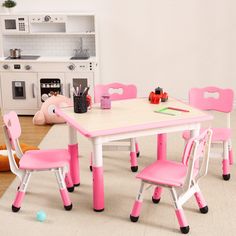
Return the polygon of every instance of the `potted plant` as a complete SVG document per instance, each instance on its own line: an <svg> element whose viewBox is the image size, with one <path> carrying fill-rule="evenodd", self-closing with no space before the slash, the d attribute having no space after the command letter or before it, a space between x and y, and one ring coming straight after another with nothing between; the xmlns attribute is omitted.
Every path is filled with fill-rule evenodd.
<svg viewBox="0 0 236 236"><path fill-rule="evenodd" d="M7 9L8 9L9 12L13 10L12 9L16 6L16 2L12 0L5 0L2 4L3 7Z"/></svg>

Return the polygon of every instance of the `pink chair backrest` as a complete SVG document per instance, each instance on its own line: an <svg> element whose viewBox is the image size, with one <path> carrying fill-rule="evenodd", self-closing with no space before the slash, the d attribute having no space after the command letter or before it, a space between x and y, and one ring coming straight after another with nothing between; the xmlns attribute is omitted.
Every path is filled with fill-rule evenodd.
<svg viewBox="0 0 236 236"><path fill-rule="evenodd" d="M190 105L191 105L202 110L213 110L227 113L232 111L233 107L233 105L234 93L232 89L223 89L215 87L206 87L204 88L194 88L190 89L189 94L189 101Z"/></svg>
<svg viewBox="0 0 236 236"><path fill-rule="evenodd" d="M6 113L3 117L4 124L6 125L8 133L12 146L13 149L17 148L16 147L16 140L20 137L21 133L21 128L19 120L17 115L16 112L12 111L7 114Z"/></svg>
<svg viewBox="0 0 236 236"><path fill-rule="evenodd" d="M135 85L126 85L119 83L110 83L112 84L102 85L96 85L95 88L95 102L100 102L101 96L109 93L111 100L121 100L135 98L137 97L137 89ZM117 93L116 90L121 90L121 93ZM111 90L114 90L114 93L111 93Z"/></svg>
<svg viewBox="0 0 236 236"><path fill-rule="evenodd" d="M208 139L210 138L209 135L209 129L207 129L198 136L199 137L192 138L188 141L185 147L184 152L182 158L182 163L186 165L188 165L188 162L191 155L193 151L194 143L194 141L196 141L198 142L198 146L197 147L195 160L198 160L201 156L202 158L204 151L205 153L205 149Z"/></svg>

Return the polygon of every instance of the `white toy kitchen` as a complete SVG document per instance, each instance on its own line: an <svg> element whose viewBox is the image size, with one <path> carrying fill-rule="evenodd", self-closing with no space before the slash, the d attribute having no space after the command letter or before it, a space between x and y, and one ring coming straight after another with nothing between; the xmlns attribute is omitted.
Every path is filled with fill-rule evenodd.
<svg viewBox="0 0 236 236"><path fill-rule="evenodd" d="M95 14L67 14L48 13L44 14L26 14L0 15L1 23L1 42L0 75L0 96L1 112L4 113L14 110L21 115L33 115L40 108L42 103L55 92L69 97L73 96L72 92L74 87L80 86L81 88L90 87L90 94L93 98L93 90L95 82L98 83L97 41L95 19Z"/></svg>

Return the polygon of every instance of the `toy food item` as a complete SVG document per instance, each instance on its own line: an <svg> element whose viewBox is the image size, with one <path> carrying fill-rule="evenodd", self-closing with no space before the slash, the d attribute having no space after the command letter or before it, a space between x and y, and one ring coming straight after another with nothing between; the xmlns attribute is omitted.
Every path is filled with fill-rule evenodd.
<svg viewBox="0 0 236 236"><path fill-rule="evenodd" d="M69 98L62 95L53 95L44 102L41 107L40 111L39 111L34 115L33 120L33 124L36 125L54 124L57 123L65 123L64 119L58 116L54 113L56 106L61 107L63 107L72 106L72 102Z"/></svg>

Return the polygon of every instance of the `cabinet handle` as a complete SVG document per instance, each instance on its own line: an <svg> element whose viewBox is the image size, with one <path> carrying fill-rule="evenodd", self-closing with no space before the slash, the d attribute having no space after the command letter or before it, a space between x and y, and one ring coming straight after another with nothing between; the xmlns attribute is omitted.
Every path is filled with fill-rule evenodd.
<svg viewBox="0 0 236 236"><path fill-rule="evenodd" d="M69 82L68 87L68 97L71 98L70 87L71 87Z"/></svg>
<svg viewBox="0 0 236 236"><path fill-rule="evenodd" d="M33 82L32 87L32 97L35 98L36 97L35 94L35 84Z"/></svg>
<svg viewBox="0 0 236 236"><path fill-rule="evenodd" d="M63 95L63 88L64 86L61 82L61 95Z"/></svg>

